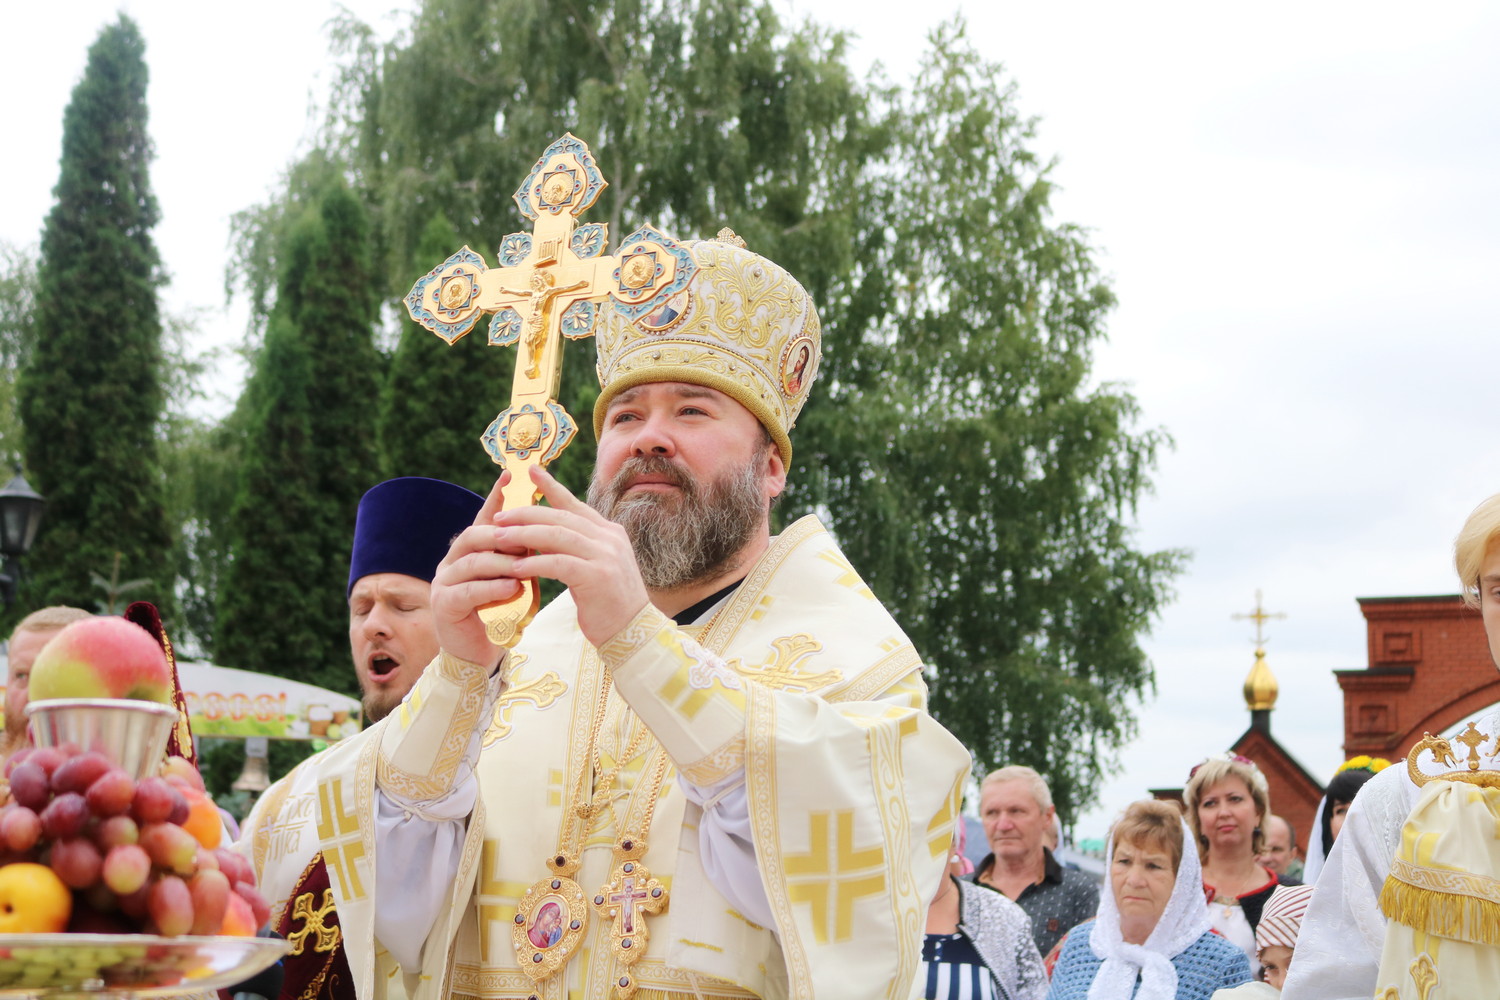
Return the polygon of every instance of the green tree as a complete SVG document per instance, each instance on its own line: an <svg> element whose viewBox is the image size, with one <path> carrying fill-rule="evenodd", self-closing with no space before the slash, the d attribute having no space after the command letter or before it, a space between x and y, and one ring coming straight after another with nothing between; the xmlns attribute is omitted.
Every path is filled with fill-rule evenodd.
<svg viewBox="0 0 1500 1000"><path fill-rule="evenodd" d="M1027 763L1046 774L1064 816L1091 802L1117 748L1135 731L1128 702L1151 688L1152 673L1138 640L1166 600L1183 553L1137 551L1130 522L1166 434L1156 429L1137 430L1138 404L1122 386L1089 384L1091 357L1115 300L1100 273L1084 230L1050 221L1050 167L1028 149L1034 134L1000 68L979 58L955 23L936 33L916 84L890 103L890 162L867 176L868 203L881 205L881 219L868 221L861 264L864 280L851 301L880 305L865 316L856 307L838 318L828 338L831 371L804 422L800 462L814 487L800 505L825 508L850 555L908 630L932 669L932 710L972 748L978 772L1003 763Z"/></svg>
<svg viewBox="0 0 1500 1000"><path fill-rule="evenodd" d="M249 418L230 523L231 556L219 597L213 646L215 658L228 664L301 679L338 690L355 689L347 650L345 588L358 497L379 478L371 401L378 397L382 363L372 341L376 303L371 288L367 222L357 198L341 183L334 182L302 210L279 251L281 273L267 331L242 403Z"/></svg>
<svg viewBox="0 0 1500 1000"><path fill-rule="evenodd" d="M64 118L60 177L42 238L35 307L35 337L16 386L25 452L34 487L48 498L47 514L27 565L31 577L23 587L23 604L98 605L90 573L109 573L119 551L122 578L150 578L154 585L141 595L169 609L171 601L171 537L164 513L157 433L163 408L161 327L156 295L163 278L150 232L160 217L147 174L152 153L147 128L145 44L134 22L123 15L92 44L82 80L74 90Z"/></svg>
<svg viewBox="0 0 1500 1000"><path fill-rule="evenodd" d="M1125 388L1090 381L1091 359L1114 301L1083 230L1051 219L1050 166L1029 150L1035 136L1000 68L977 57L957 23L939 32L914 86L856 80L846 64L844 38L809 24L785 26L769 4L752 0L580 0L564 18L525 0L427 0L403 36L384 46L352 19L339 27L348 55L332 137L348 158L373 218L386 295L393 299L461 243L484 249L523 225L509 197L543 148L566 129L587 140L611 184L589 218L608 222L615 240L647 220L680 237L711 236L724 224L798 276L821 306L826 354L819 388L798 424L792 484L778 517L818 511L914 639L930 666L934 712L974 750L978 771L1002 762L1032 763L1049 776L1065 815L1088 803L1133 725L1129 701L1149 690L1153 677L1138 640L1167 597L1182 553L1138 551L1130 522L1166 435L1139 427L1138 406ZM409 361L400 359L382 430L390 454L417 454L398 439L420 426L394 409L443 405ZM585 423L596 390L587 342L566 362L561 401ZM592 435L582 434L556 471L581 487L592 459ZM473 439L508 394L497 385L482 417L455 437ZM453 242L435 254L441 217L455 221Z"/></svg>
<svg viewBox="0 0 1500 1000"><path fill-rule="evenodd" d="M0 461L5 471L21 463L23 450L22 431L17 409L16 392L17 375L32 342L37 279L35 254L0 240Z"/></svg>
<svg viewBox="0 0 1500 1000"><path fill-rule="evenodd" d="M239 478L240 458L248 417L243 407L239 407L220 421L185 416L169 422L164 443L163 462L168 485L167 502L169 522L176 527L178 629L171 637L184 656L202 656L214 647L218 599L230 561L231 513Z"/></svg>

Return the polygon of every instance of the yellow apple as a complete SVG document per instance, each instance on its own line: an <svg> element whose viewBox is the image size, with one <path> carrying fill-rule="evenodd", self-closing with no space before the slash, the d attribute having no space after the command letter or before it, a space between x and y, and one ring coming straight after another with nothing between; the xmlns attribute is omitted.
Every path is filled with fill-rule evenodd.
<svg viewBox="0 0 1500 1000"><path fill-rule="evenodd" d="M72 892L49 866L26 862L19 862L0 866L0 933L19 934L54 933L63 931L67 925L72 911Z"/></svg>

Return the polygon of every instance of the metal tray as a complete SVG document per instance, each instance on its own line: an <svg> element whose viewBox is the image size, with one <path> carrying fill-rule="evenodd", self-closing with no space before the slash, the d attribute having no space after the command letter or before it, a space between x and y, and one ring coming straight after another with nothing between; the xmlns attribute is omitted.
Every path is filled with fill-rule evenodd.
<svg viewBox="0 0 1500 1000"><path fill-rule="evenodd" d="M282 939L238 936L182 937L118 934L59 933L27 935L0 934L0 996L57 996L83 993L150 998L211 991L239 983L272 965L287 951L288 943Z"/></svg>

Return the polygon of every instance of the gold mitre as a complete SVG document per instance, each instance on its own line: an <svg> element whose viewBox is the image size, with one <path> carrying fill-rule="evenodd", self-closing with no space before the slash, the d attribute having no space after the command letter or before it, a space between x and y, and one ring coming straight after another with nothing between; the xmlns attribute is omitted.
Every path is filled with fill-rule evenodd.
<svg viewBox="0 0 1500 1000"><path fill-rule="evenodd" d="M596 331L600 393L593 412L596 436L602 431L605 414L612 399L622 391L648 382L685 382L711 387L734 398L756 416L775 441L785 462L790 465L792 449L789 434L808 396L821 359L820 324L810 296L798 281L782 267L745 248L744 241L726 227L715 239L681 244L697 267L685 288L634 321L609 302L602 308ZM630 246L621 246L622 280L628 282L632 258Z"/></svg>

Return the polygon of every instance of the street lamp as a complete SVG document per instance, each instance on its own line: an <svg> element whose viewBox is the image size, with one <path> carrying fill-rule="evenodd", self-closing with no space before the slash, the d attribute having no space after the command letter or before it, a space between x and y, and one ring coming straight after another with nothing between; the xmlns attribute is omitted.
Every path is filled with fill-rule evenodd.
<svg viewBox="0 0 1500 1000"><path fill-rule="evenodd" d="M18 469L15 476L0 492L0 554L3 558L0 575L0 595L7 606L14 601L19 574L18 558L28 552L34 542L42 517L45 505L45 499L33 490Z"/></svg>

